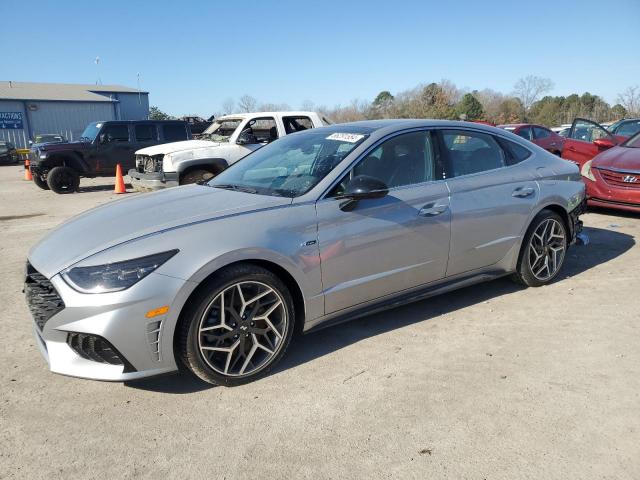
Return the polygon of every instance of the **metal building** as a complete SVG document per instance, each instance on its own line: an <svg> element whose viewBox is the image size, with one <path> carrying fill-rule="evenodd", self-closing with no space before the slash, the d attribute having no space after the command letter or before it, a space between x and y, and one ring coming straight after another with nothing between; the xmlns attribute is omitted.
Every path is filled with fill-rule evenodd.
<svg viewBox="0 0 640 480"><path fill-rule="evenodd" d="M40 83L0 81L0 140L7 140L13 143L19 148L27 148L29 140L33 140L36 134L62 134L69 141L77 140L87 124L94 121L119 120L134 120L147 119L149 114L148 92L116 85L93 85Z"/></svg>

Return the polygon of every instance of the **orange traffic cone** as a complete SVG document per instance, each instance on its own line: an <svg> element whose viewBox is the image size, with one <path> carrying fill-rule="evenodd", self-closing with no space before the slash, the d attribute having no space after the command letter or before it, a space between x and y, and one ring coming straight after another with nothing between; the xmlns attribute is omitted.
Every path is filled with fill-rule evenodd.
<svg viewBox="0 0 640 480"><path fill-rule="evenodd" d="M33 179L32 175L30 171L30 163L29 159L26 159L24 165L25 171L24 176L24 180L28 181L32 181Z"/></svg>
<svg viewBox="0 0 640 480"><path fill-rule="evenodd" d="M126 190L122 174L121 165L117 164L116 170L116 174L115 185L114 193L118 194L127 193Z"/></svg>

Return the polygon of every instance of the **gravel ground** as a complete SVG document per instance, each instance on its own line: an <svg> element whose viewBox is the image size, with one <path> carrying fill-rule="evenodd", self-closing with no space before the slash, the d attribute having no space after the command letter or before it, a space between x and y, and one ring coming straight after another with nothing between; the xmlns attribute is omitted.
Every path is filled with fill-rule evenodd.
<svg viewBox="0 0 640 480"><path fill-rule="evenodd" d="M234 388L213 388L186 376L172 375L129 384L103 383L50 374L32 338L31 321L21 293L24 262L30 246L56 225L78 212L114 199L112 179L82 180L81 194L55 195L22 180L20 167L0 166L0 265L3 272L0 293L4 327L0 343L0 478L279 478L624 479L640 479L640 249L633 238L640 235L640 215L620 215L612 211L591 212L583 217L591 244L570 249L562 278L547 287L525 290L504 279L472 287L295 339L285 359L271 376L252 384Z"/></svg>

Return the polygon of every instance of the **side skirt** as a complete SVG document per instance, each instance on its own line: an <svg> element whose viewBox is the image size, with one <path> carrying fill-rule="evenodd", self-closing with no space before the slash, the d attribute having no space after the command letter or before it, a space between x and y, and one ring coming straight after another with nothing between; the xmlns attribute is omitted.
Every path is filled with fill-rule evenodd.
<svg viewBox="0 0 640 480"><path fill-rule="evenodd" d="M385 299L359 307L346 313L338 313L334 315L318 319L302 331L306 334L359 318L377 313L445 293L461 288L488 281L500 278L511 273L500 270L480 273L475 274L412 290L408 292L401 292Z"/></svg>

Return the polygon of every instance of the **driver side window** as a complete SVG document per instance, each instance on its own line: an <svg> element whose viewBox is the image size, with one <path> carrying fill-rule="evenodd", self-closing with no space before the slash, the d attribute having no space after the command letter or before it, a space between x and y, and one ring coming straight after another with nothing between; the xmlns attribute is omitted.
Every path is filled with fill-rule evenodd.
<svg viewBox="0 0 640 480"><path fill-rule="evenodd" d="M610 135L604 128L594 122L586 121L582 121L576 121L570 133L570 138L587 142L592 142L595 140L602 138L608 138Z"/></svg>
<svg viewBox="0 0 640 480"><path fill-rule="evenodd" d="M101 143L122 142L129 142L129 135L128 126L125 124L112 124L104 127L100 134Z"/></svg>

